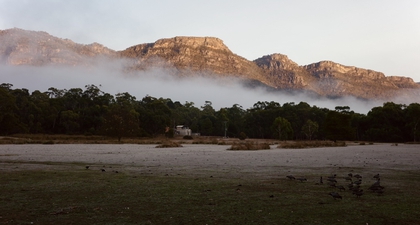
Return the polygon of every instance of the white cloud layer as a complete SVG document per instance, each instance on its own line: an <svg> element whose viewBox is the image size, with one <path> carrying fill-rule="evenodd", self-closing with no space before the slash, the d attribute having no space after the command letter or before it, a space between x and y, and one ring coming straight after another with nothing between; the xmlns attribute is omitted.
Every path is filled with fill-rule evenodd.
<svg viewBox="0 0 420 225"><path fill-rule="evenodd" d="M230 107L235 104L239 104L245 109L250 108L259 101L274 101L282 104L292 102L297 104L300 102L306 102L312 106L323 107L333 109L337 106L350 106L353 111L361 113L367 113L372 107L382 105L382 102L364 101L351 97L336 99L317 98L303 93L297 94L291 94L276 92L270 92L260 89L252 89L246 88L236 79L229 79L225 78L215 79L200 75L195 77L181 78L171 75L170 70L157 68L145 71L137 72L129 74L122 72L124 62L112 61L114 62L102 61L91 67L49 66L38 67L30 66L20 66L0 65L0 83L9 83L13 84L13 88L26 88L31 92L37 90L42 92L46 91L51 87L62 89L80 88L84 89L85 85L93 84L99 87L103 91L114 95L118 93L127 92L140 100L147 95L159 98L169 98L173 101L180 101L183 105L186 101L194 102L197 107L204 105L205 101L212 101L214 109L218 110L223 107Z"/></svg>

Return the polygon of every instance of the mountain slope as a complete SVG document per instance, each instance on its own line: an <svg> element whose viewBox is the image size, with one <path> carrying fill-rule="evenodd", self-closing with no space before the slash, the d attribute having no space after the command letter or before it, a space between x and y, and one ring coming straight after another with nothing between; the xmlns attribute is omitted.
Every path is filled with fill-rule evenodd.
<svg viewBox="0 0 420 225"><path fill-rule="evenodd" d="M386 77L383 73L365 69L350 66L346 66L329 61L320 62L304 66L303 67L318 80L317 84L323 95L331 95L331 93L337 96L342 96L353 95L361 98L374 99L387 99L394 96L404 89L419 88L419 85L414 82L411 78L397 77Z"/></svg>
<svg viewBox="0 0 420 225"><path fill-rule="evenodd" d="M11 65L36 65L38 66L56 64L69 65L89 65L88 59L95 57L111 56L116 55L115 51L105 47L101 44L95 43L88 45L83 45L75 43L68 39L62 39L52 36L45 32L40 32L30 31L14 28L15 29L0 30L0 59L1 61Z"/></svg>
<svg viewBox="0 0 420 225"><path fill-rule="evenodd" d="M262 70L252 62L231 52L223 43L220 39L212 37L173 37L175 38L161 39L153 43L136 45L120 52L121 57L125 58L138 59L134 69L145 69L143 68L157 65L160 58L162 66L172 66L176 68L179 74L184 75L191 75L203 73L211 74L219 76L235 76L248 79L254 79L265 83L266 79L262 74Z"/></svg>
<svg viewBox="0 0 420 225"><path fill-rule="evenodd" d="M300 66L284 55L280 54L267 55L253 61L248 60L232 52L220 39L213 37L179 37L160 39L153 43L139 44L118 52L96 43L88 45L81 45L67 39L62 39L52 36L45 32L28 31L14 28L7 30L0 31L0 62L6 63L10 65L91 65L97 58L122 59L127 60L126 71L146 70L151 68L160 67L169 68L176 76L189 76L204 75L214 77L235 77L244 79L249 86L266 86L271 90L305 91L331 97L351 96L367 99L389 99L403 93L415 94L415 98L419 97L420 85L414 82L411 78L394 76L386 77L383 73L351 66L346 66L329 61L323 61L304 66Z"/></svg>

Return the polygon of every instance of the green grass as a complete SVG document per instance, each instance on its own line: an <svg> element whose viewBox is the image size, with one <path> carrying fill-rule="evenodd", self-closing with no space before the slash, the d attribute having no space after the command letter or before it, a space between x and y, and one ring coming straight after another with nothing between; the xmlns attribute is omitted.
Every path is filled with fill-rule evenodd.
<svg viewBox="0 0 420 225"><path fill-rule="evenodd" d="M358 199L348 191L340 192L343 200L334 200L328 193L335 190L327 185L317 185L313 182L319 175L307 174L308 182L291 181L284 177L265 179L250 179L220 178L208 176L183 176L179 175L163 176L119 172L121 173L103 172L91 169L87 170L82 166L74 171L59 170L51 171L9 171L0 173L0 224L63 224L341 224L420 224L420 172L391 172L381 179L386 189L382 197L370 192L365 188L365 195Z"/></svg>

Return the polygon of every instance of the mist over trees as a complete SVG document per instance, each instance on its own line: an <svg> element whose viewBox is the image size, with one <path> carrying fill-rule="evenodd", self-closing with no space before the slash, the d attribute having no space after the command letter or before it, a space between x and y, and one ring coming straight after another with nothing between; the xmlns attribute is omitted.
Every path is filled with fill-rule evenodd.
<svg viewBox="0 0 420 225"><path fill-rule="evenodd" d="M26 89L13 89L13 84L3 83L0 87L0 135L10 135L18 133L24 133L100 135L112 136L120 140L125 137L153 137L164 135L167 127L173 128L177 125L185 125L192 129L193 133L211 136L225 136L239 138L241 133L250 138L265 138L285 140L350 140L392 142L415 142L420 140L420 104L414 103L407 105L388 102L379 107L374 107L366 114L355 113L347 106L338 106L333 110L311 106L305 102L287 102L282 105L277 102L258 101L251 108L243 109L239 104L214 110L211 101L205 101L203 106L198 107L192 102L183 103L166 98L157 98L147 95L140 100L126 92L113 95L100 91L100 86L88 85L83 88L76 88L60 90L52 87L43 92L36 90L31 93Z"/></svg>

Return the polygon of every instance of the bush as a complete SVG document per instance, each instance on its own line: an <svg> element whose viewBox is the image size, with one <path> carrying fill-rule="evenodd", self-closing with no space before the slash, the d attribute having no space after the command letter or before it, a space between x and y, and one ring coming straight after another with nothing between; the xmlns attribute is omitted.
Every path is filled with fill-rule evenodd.
<svg viewBox="0 0 420 225"><path fill-rule="evenodd" d="M227 150L259 150L270 149L270 145L267 143L248 142L240 142L238 143L233 143L231 147Z"/></svg>
<svg viewBox="0 0 420 225"><path fill-rule="evenodd" d="M184 138L182 139L191 140L193 139L193 137L189 135L186 135L182 137Z"/></svg>
<svg viewBox="0 0 420 225"><path fill-rule="evenodd" d="M295 148L293 149L301 148L305 148L324 147L342 147L346 146L346 143L344 142L336 141L338 142L328 141L296 141L298 142L288 143L283 143L279 145L278 144L278 148Z"/></svg>
<svg viewBox="0 0 420 225"><path fill-rule="evenodd" d="M163 143L155 147L158 148L165 148L178 147L182 147L182 145L180 143L176 142L168 141L164 141Z"/></svg>
<svg viewBox="0 0 420 225"><path fill-rule="evenodd" d="M239 135L239 139L241 140L245 140L247 137L247 135L243 132L242 131Z"/></svg>

